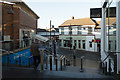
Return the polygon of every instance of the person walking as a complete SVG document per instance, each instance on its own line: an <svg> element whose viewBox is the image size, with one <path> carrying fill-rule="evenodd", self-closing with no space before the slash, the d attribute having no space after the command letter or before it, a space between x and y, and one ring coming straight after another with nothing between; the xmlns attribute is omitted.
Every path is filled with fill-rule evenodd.
<svg viewBox="0 0 120 80"><path fill-rule="evenodd" d="M40 62L41 57L40 54L40 46L38 42L40 42L36 39L35 38L35 42L33 42L30 48L30 50L32 54L34 62L34 69L37 70L37 68Z"/></svg>
<svg viewBox="0 0 120 80"><path fill-rule="evenodd" d="M24 47L27 47L29 43L28 36L26 33L23 37L24 45Z"/></svg>

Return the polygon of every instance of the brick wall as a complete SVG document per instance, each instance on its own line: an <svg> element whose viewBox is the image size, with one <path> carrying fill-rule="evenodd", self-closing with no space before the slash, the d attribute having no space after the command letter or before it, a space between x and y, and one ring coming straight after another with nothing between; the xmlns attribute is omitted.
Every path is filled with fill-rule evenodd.
<svg viewBox="0 0 120 80"><path fill-rule="evenodd" d="M28 29L32 30L32 29L36 31L37 25L37 19L36 19L28 14L29 13L24 12L22 9L15 7L12 8L14 13L12 14L8 14L9 9L13 6L7 5L5 6L4 4L4 22L5 26L4 35L9 35L13 38L11 39L15 38L13 39L19 39L19 29Z"/></svg>
<svg viewBox="0 0 120 80"><path fill-rule="evenodd" d="M37 19L34 18L27 13L20 9L20 28L23 29L31 29L36 30L37 24L36 26L37 22Z"/></svg>
<svg viewBox="0 0 120 80"><path fill-rule="evenodd" d="M3 17L4 25L5 28L4 29L4 34L5 36L10 35L12 40L13 38L14 40L19 39L19 31L20 29L35 30L36 32L37 24L37 19L29 15L30 14L23 11L23 10L18 7L15 7L14 5L14 7L8 4L4 4L3 6L5 7L3 8L4 14L3 12L4 19ZM11 7L13 11L13 14L8 14L10 10ZM14 44L19 45L19 41L14 41Z"/></svg>

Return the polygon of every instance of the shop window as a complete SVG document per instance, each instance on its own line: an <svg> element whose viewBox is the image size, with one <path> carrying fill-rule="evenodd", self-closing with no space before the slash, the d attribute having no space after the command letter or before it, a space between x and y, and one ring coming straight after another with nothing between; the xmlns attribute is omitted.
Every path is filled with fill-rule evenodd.
<svg viewBox="0 0 120 80"><path fill-rule="evenodd" d="M81 40L78 40L79 48L81 48Z"/></svg>
<svg viewBox="0 0 120 80"><path fill-rule="evenodd" d="M73 44L71 44L72 40L70 43L70 40L64 40L64 47L69 47Z"/></svg>
<svg viewBox="0 0 120 80"><path fill-rule="evenodd" d="M91 49L92 47L92 42L89 42L89 45Z"/></svg>
<svg viewBox="0 0 120 80"><path fill-rule="evenodd" d="M74 44L75 48L77 45L76 44L76 40L74 40Z"/></svg>
<svg viewBox="0 0 120 80"><path fill-rule="evenodd" d="M86 46L85 45L85 40L82 40L83 48L84 50Z"/></svg>

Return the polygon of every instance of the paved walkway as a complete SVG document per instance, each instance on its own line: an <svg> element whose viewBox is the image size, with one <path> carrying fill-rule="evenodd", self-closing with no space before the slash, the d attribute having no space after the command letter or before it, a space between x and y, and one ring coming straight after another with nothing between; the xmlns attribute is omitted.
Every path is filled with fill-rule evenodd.
<svg viewBox="0 0 120 80"><path fill-rule="evenodd" d="M38 79L43 78L63 78L65 80L64 78L79 78L90 79L91 78L96 80L97 78L103 80L107 80L105 79L112 80L113 80L113 77L109 76L105 76L100 74L88 73L79 73L73 72L59 71L46 71L42 72L39 70L35 71L34 69L30 68L13 68L3 67L3 79L6 78L12 78L17 79L15 78L26 79L27 80L27 78L33 79L34 80L34 78Z"/></svg>
<svg viewBox="0 0 120 80"><path fill-rule="evenodd" d="M10 67L4 66L2 70L3 70L3 78L14 78L14 79L16 78L27 79L27 78L35 80L36 79L45 78L49 79L47 78L62 78L62 80L64 80L68 78L76 78L84 80L88 79L97 80L95 79L106 80L113 80L113 77L111 76L106 76L99 73L99 63L98 63L100 59L100 56L96 53L89 52L85 51L77 51L77 60L75 68L73 65L69 66L65 66L67 67L62 71L58 70L60 71L54 71L56 70L52 71L48 70L44 70L44 72L41 72L40 68L40 64L38 70L36 71L32 68L26 68L14 67ZM72 63L72 51L68 50L70 49L57 48L57 53L60 55L67 55L65 56L71 60L71 65ZM84 61L83 59L84 65L83 63L84 69L83 67L84 71L85 72L80 72L80 57L83 56L84 56Z"/></svg>
<svg viewBox="0 0 120 80"><path fill-rule="evenodd" d="M67 59L71 60L70 61L71 66L66 68L66 71L71 72L79 72L80 70L79 71L81 64L81 57L84 56L83 61L83 66L85 73L96 73L96 74L100 72L99 67L100 58L99 53L91 52L87 51L79 50L76 51L76 66L73 66L73 50L61 48L59 48L61 47L57 48L57 51L59 55L64 55L68 58Z"/></svg>

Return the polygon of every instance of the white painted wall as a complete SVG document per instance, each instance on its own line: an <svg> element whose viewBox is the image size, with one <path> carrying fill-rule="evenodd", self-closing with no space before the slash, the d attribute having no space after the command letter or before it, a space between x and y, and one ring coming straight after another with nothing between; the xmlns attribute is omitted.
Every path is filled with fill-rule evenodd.
<svg viewBox="0 0 120 80"><path fill-rule="evenodd" d="M69 28L68 27L64 27L64 34L67 35L69 34Z"/></svg>
<svg viewBox="0 0 120 80"><path fill-rule="evenodd" d="M93 51L94 53L94 42L92 42L92 47L90 47L90 45L89 41L93 41L91 40L94 39L94 36L86 36L86 50L89 51Z"/></svg>
<svg viewBox="0 0 120 80"><path fill-rule="evenodd" d="M120 1L118 0L117 2L117 6L116 10L117 12L116 11L117 18L116 22L117 20L116 24L117 22L116 26L117 24L116 29L117 29L116 34L116 42L117 46L116 44L117 49L116 52L120 52ZM120 75L119 71L120 73L120 53L117 53L117 67L118 69L117 71Z"/></svg>
<svg viewBox="0 0 120 80"><path fill-rule="evenodd" d="M78 31L78 27L72 27L72 33L73 35L77 35Z"/></svg>

